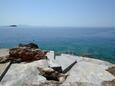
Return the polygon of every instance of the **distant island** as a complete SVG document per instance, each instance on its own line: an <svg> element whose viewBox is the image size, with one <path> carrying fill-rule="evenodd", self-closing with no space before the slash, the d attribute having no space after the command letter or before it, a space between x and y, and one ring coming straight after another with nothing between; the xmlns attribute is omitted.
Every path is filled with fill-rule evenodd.
<svg viewBox="0 0 115 86"><path fill-rule="evenodd" d="M9 27L17 27L17 25L9 25Z"/></svg>

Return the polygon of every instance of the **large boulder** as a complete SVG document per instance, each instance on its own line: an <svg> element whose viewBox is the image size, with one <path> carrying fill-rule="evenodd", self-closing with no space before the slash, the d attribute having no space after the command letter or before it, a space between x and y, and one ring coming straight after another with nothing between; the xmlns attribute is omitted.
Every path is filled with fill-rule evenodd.
<svg viewBox="0 0 115 86"><path fill-rule="evenodd" d="M45 57L46 59L46 55L47 51L40 50L37 44L33 43L28 43L30 44L19 44L17 48L14 48L8 49L7 54L5 50L5 49L0 50L0 63L5 63L9 61L9 60L13 60L15 62L29 61L30 62L35 60L39 60L44 58Z"/></svg>
<svg viewBox="0 0 115 86"><path fill-rule="evenodd" d="M13 59L13 60L17 59L21 59L23 61L30 61L39 60L45 58L46 58L46 53L48 53L39 49L33 49L22 47L24 48L14 48L10 49L9 54L9 59Z"/></svg>

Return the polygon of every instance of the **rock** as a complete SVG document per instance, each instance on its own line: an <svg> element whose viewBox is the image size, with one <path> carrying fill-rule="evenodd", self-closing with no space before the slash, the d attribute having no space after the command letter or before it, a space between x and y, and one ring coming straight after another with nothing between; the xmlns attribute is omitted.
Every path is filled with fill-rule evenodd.
<svg viewBox="0 0 115 86"><path fill-rule="evenodd" d="M10 68L0 83L0 86L114 86L115 84L115 76L111 73L106 69L112 68L112 70L114 73L113 68L114 68L113 64L112 64L108 62L96 59L88 58L79 56L75 56L66 54L61 54L60 56L56 56L55 62L58 64L64 69L70 65L73 62L77 60L77 64L76 64L65 74L59 72L54 70L53 68L49 68L49 66L48 59L41 59L36 61L28 62L30 63L22 62L19 64L16 63L12 64ZM27 48L28 49L31 51L35 51L39 49ZM23 49L25 49L25 47L20 47ZM50 59L50 54L49 57Z"/></svg>
<svg viewBox="0 0 115 86"><path fill-rule="evenodd" d="M0 49L0 63L6 63L8 60L9 53L9 49Z"/></svg>
<svg viewBox="0 0 115 86"><path fill-rule="evenodd" d="M5 63L9 61L7 57L9 56L3 56L1 57L0 58L0 63Z"/></svg>
<svg viewBox="0 0 115 86"><path fill-rule="evenodd" d="M115 86L115 78L114 80L108 81L106 81L102 82L102 86Z"/></svg>
<svg viewBox="0 0 115 86"><path fill-rule="evenodd" d="M77 60L77 64L74 65L71 70L67 73L68 75L67 79L62 83L66 86L68 84L69 84L70 81L72 83L77 82L85 82L95 84L99 84L104 81L110 81L114 79L115 79L115 77L107 71L106 70L107 68L111 66L111 64L105 61L100 60L96 59L88 58L84 57L76 56L65 54L61 54L60 56L56 56L56 62L61 65L63 70L69 66L67 65L69 65L76 60Z"/></svg>
<svg viewBox="0 0 115 86"><path fill-rule="evenodd" d="M14 48L10 49L9 54L9 59L17 59L21 58L22 61L31 61L38 60L46 58L46 53L48 53L41 50L37 49L23 48L25 47L21 48Z"/></svg>
<svg viewBox="0 0 115 86"><path fill-rule="evenodd" d="M37 49L35 48L39 48L37 44L33 43L25 44L21 44L21 42L18 46L19 47L23 47L34 48Z"/></svg>
<svg viewBox="0 0 115 86"><path fill-rule="evenodd" d="M42 50L36 48L40 48L36 45L38 44L30 43L28 44L18 44L20 45L16 48L6 49L0 49L0 63L4 63L9 61L10 60L14 60L14 62L19 62L26 61L29 62L27 61L31 62L30 61L38 60L46 58L46 54L47 52L46 51L42 51Z"/></svg>
<svg viewBox="0 0 115 86"><path fill-rule="evenodd" d="M38 85L39 84L28 84L22 86L62 86L61 83L60 83L56 81L45 81L47 82L42 82Z"/></svg>
<svg viewBox="0 0 115 86"><path fill-rule="evenodd" d="M38 67L38 71L39 70L41 75L45 77L46 77L47 80L51 80L58 81L61 83L65 81L67 77L68 76L62 73L60 73L51 68L42 68Z"/></svg>
<svg viewBox="0 0 115 86"><path fill-rule="evenodd" d="M39 84L40 85L34 84L27 84L22 86L101 86L103 85L91 84L93 83L80 82L69 83L68 85L64 85L58 82L52 81L48 81L44 82ZM110 86L111 86L111 85L110 84Z"/></svg>
<svg viewBox="0 0 115 86"><path fill-rule="evenodd" d="M111 74L115 76L115 66L113 67L111 67L106 70L111 73Z"/></svg>
<svg viewBox="0 0 115 86"><path fill-rule="evenodd" d="M21 63L19 64L15 63L17 64L12 64L12 65L6 74L3 78L1 82L0 81L0 86L22 86L26 84L35 84L35 83L39 85L41 81L42 82L46 82L47 81L46 78L40 75L39 74L39 69L38 71L37 67L44 67L42 68L48 67L47 62L46 60L37 60L39 61L34 61L30 63Z"/></svg>

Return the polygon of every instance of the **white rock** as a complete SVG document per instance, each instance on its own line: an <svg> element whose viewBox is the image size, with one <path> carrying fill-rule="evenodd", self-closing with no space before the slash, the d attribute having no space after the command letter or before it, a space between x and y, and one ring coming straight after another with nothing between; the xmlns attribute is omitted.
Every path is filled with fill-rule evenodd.
<svg viewBox="0 0 115 86"><path fill-rule="evenodd" d="M70 55L66 54L62 54L61 56L56 56L56 60L62 67L64 69L69 65L76 60L77 60L77 65L76 63L68 73L69 75L66 80L63 84L66 84L70 82L84 82L96 84L101 84L101 82L105 81L109 81L115 79L115 77L107 71L105 69L109 67L110 65L111 67L111 64L107 62L95 59L88 58L75 56Z"/></svg>
<svg viewBox="0 0 115 86"><path fill-rule="evenodd" d="M13 64L6 74L2 81L0 82L0 86L22 86L22 85L27 83L28 84L34 84L34 83L38 85L42 82L46 82L47 81L46 78L40 75L39 74L39 70L36 68L39 67L48 68L49 63L53 64L58 64L63 67L61 68L64 69L70 65L72 63L77 60L77 62L68 73L69 75L63 84L65 86L67 86L67 84L76 82L89 83L95 84L99 84L104 81L110 81L114 79L115 79L115 76L114 76L107 71L105 70L109 67L113 65L112 64L108 62L99 60L97 59L88 58L79 56L75 56L66 54L61 54L60 56L56 56L56 59L54 60L53 56L54 55L49 53L48 55L50 59L50 55L51 57L51 62L49 62L46 60L40 60L29 63L27 63Z"/></svg>
<svg viewBox="0 0 115 86"><path fill-rule="evenodd" d="M45 82L46 80L46 78L40 75L39 74L39 70L37 69L38 65L40 67L47 67L48 65L47 66L47 61L45 60L38 60L40 61L36 61L29 63L14 64L13 64L6 74L2 81L1 81L0 85L3 86L22 86L23 84L30 83L35 83L39 84L41 82Z"/></svg>

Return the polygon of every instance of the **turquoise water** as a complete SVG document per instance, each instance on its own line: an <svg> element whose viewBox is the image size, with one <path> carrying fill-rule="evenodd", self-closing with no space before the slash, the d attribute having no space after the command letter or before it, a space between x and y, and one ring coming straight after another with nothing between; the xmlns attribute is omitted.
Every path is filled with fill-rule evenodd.
<svg viewBox="0 0 115 86"><path fill-rule="evenodd" d="M115 63L115 28L84 28L66 27L52 27L48 28L38 27L19 27L15 28L7 27L0 27L0 48L9 48L17 46L20 43L26 43L33 42L33 41L39 45L42 49L51 50L53 50L57 52L71 52L78 55L89 55L93 57L94 58L105 60L110 62Z"/></svg>

